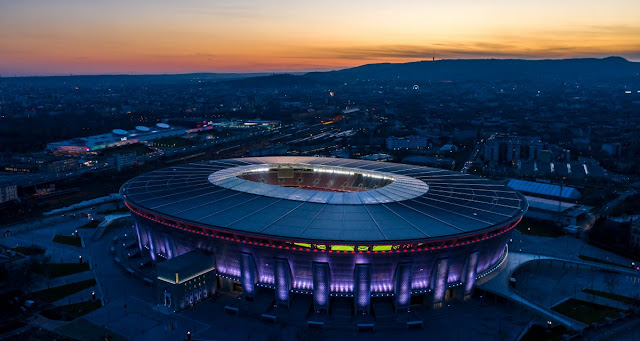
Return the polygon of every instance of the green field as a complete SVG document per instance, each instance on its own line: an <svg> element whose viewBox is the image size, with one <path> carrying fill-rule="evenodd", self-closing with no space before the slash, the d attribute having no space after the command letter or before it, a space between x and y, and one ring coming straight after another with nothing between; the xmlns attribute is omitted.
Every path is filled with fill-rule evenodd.
<svg viewBox="0 0 640 341"><path fill-rule="evenodd" d="M92 287L96 285L95 279L92 279L73 283L56 287L35 292L33 294L49 302L54 302L58 300L73 294Z"/></svg>
<svg viewBox="0 0 640 341"><path fill-rule="evenodd" d="M536 324L532 325L525 335L521 339L521 341L554 340L562 340L564 334L569 334L567 328L561 325L550 328L540 325Z"/></svg>
<svg viewBox="0 0 640 341"><path fill-rule="evenodd" d="M55 235L53 239L53 242L75 246L80 247L82 247L82 244L81 237L70 236L62 235Z"/></svg>
<svg viewBox="0 0 640 341"><path fill-rule="evenodd" d="M141 143L132 144L123 146L115 148L105 151L105 155L121 154L122 155L130 153L135 152L137 156L143 155L152 152L150 148L145 145Z"/></svg>
<svg viewBox="0 0 640 341"><path fill-rule="evenodd" d="M102 307L100 300L94 301L89 301L67 305L57 307L46 310L40 313L41 315L48 319L66 321L71 321L77 319L77 318Z"/></svg>
<svg viewBox="0 0 640 341"><path fill-rule="evenodd" d="M634 298L617 294L595 290L589 289L583 289L582 291L589 294L609 299L628 304L632 305L639 304L640 304L640 299L638 298Z"/></svg>
<svg viewBox="0 0 640 341"><path fill-rule="evenodd" d="M77 228L84 229L88 229L97 228L101 221L97 220L92 220Z"/></svg>
<svg viewBox="0 0 640 341"><path fill-rule="evenodd" d="M93 323L84 318L80 318L56 329L57 332L67 336L73 337L78 340L98 340L121 341L126 341L127 339L115 333L104 326L101 326Z"/></svg>
<svg viewBox="0 0 640 341"><path fill-rule="evenodd" d="M579 321L589 325L594 322L601 323L607 318L616 318L620 312L624 312L624 310L572 298L551 308L553 310L577 321Z"/></svg>
<svg viewBox="0 0 640 341"><path fill-rule="evenodd" d="M77 341L77 339L64 336L60 335L60 334L37 327L33 327L21 333L10 336L2 339L5 341L26 341L24 340L33 341L48 341L52 340L63 341Z"/></svg>
<svg viewBox="0 0 640 341"><path fill-rule="evenodd" d="M66 276L72 274L87 271L91 269L88 263L47 263L45 264L37 264L33 266L33 271L51 278Z"/></svg>
<svg viewBox="0 0 640 341"><path fill-rule="evenodd" d="M40 255L44 254L46 250L38 246L19 246L11 249L14 251L28 256L33 255Z"/></svg>

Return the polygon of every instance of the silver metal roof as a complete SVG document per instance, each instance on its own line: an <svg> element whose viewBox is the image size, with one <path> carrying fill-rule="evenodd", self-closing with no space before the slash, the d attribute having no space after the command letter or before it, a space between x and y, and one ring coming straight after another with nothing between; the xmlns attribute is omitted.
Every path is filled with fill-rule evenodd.
<svg viewBox="0 0 640 341"><path fill-rule="evenodd" d="M572 187L563 186L519 180L515 179L511 179L508 183L508 186L520 191L528 193L538 194L556 197L565 199L578 200L581 198L580 192L576 189Z"/></svg>
<svg viewBox="0 0 640 341"><path fill-rule="evenodd" d="M429 167L348 159L305 157L259 157L210 161L176 166L158 170L136 177L123 185L121 192L127 202L145 210L186 222L237 232L290 240L334 242L391 242L436 239L476 233L502 226L513 221L524 214L527 204L523 196L506 186L483 178ZM328 169L351 170L382 176L392 177L394 181L386 186L362 192L340 193L284 187L245 180L235 176L245 171L285 164L297 164Z"/></svg>

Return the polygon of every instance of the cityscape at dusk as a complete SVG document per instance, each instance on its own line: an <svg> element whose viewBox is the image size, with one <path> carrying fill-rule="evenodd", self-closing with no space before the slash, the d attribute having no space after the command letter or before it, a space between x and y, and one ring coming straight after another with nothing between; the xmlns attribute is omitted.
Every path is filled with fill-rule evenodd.
<svg viewBox="0 0 640 341"><path fill-rule="evenodd" d="M102 0L0 0L0 341L313 341L398 340L491 341L640 340L640 16L639 0L336 1Z"/></svg>
<svg viewBox="0 0 640 341"><path fill-rule="evenodd" d="M0 73L4 76L90 74L137 74L215 72L271 72L328 70L382 62L403 62L432 59L515 58L535 59L620 56L633 61L640 61L640 3L634 0L588 1L567 0L559 1L546 0L533 2L493 0L479 2L467 0L449 1L331 1L314 2L278 0L274 1L243 0L231 2L198 0L174 1L150 1L98 0L89 2L68 0L54 2L45 0L5 1L0 4Z"/></svg>

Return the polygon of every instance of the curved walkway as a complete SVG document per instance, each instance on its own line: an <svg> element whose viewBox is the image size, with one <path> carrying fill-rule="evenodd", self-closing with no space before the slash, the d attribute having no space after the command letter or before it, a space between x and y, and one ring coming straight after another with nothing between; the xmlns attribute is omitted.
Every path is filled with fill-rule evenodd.
<svg viewBox="0 0 640 341"><path fill-rule="evenodd" d="M621 267L581 260L567 259L557 257L515 252L510 252L506 262L502 266L501 271L496 271L495 275L479 279L475 286L480 289L516 302L543 314L552 320L578 331L588 327L584 323L571 319L548 308L539 305L524 297L511 287L509 283L510 279L515 271L524 264L534 261L548 260L576 264L598 269L637 276L640 274L632 269L625 269Z"/></svg>
<svg viewBox="0 0 640 341"><path fill-rule="evenodd" d="M92 240L97 240L101 238L104 233L106 228L112 223L126 218L130 218L131 214L128 212L124 213L120 213L110 214L104 216L104 220L98 225L92 237Z"/></svg>

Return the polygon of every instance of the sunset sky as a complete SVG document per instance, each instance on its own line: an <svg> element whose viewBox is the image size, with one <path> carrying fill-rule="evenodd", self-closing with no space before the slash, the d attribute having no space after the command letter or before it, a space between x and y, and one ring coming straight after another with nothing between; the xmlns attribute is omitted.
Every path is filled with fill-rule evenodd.
<svg viewBox="0 0 640 341"><path fill-rule="evenodd" d="M556 58L620 56L640 62L640 0L393 0L343 1L233 0L0 0L0 72L1 76L124 73L131 74L209 72L301 71L334 69L376 62L401 62L431 59L435 51L435 59L472 58Z"/></svg>

